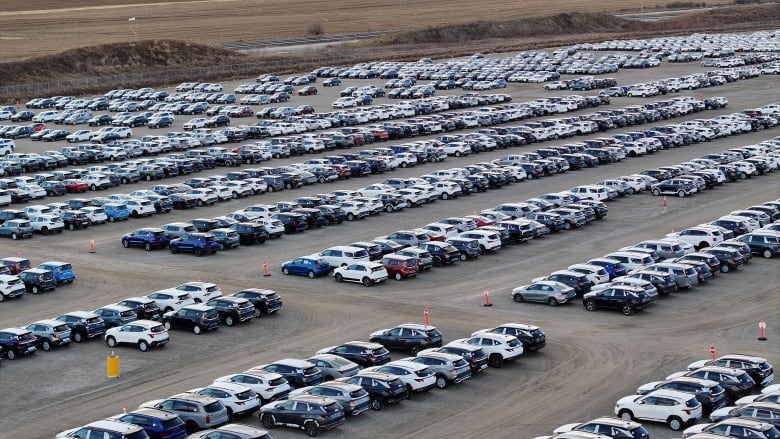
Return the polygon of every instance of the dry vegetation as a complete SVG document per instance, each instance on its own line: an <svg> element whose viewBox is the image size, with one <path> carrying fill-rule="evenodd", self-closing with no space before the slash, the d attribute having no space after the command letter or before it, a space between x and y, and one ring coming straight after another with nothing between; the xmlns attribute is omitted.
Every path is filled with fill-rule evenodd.
<svg viewBox="0 0 780 439"><path fill-rule="evenodd" d="M644 22L620 18L611 14L590 12L567 13L502 20L483 20L421 27L417 30L397 31L384 37L354 44L318 49L320 54L329 51L340 54L349 53L357 60L382 59L414 59L423 56L457 56L482 51L507 51L606 39L719 30L738 30L765 27L777 27L780 22L780 9L774 4L723 7L691 13L660 21ZM115 42L71 49L62 52L0 63L0 85L19 84L185 67L258 62L268 58L248 55L193 42L209 39L185 26L176 26L168 19L169 27L177 29L179 39L144 39L130 38L130 42ZM208 0L203 2L170 2L163 5L147 2L161 8L172 8L186 5L189 12L196 6L205 7L219 4L223 10L244 0ZM116 8L101 8L99 0L84 0L79 3L82 13L118 15ZM315 21L310 16L297 35L312 33L312 23L324 23L317 33L345 33L347 29L339 28L341 32L333 32L329 20ZM0 37L6 32L1 23L15 12L0 12ZM21 16L29 18L35 16L48 17L50 12L40 11L36 14L20 11ZM82 24L83 35L93 35L96 29ZM384 4L386 14L390 14L398 4ZM233 33L219 33L220 41L228 41ZM364 30L393 29L392 24L385 28L374 26L370 29L352 29L352 31ZM290 69L314 67L291 62ZM29 5L42 7L47 2L33 0ZM220 23L220 19L199 20L199 22ZM497 0L496 10L507 5ZM124 19L123 27L134 25ZM45 35L51 30L44 28L40 34ZM626 6L630 3L617 1L618 5ZM0 47L11 40L0 40ZM81 43L88 43L90 38L82 38ZM30 41L20 41L16 44L25 45ZM125 8L141 7L136 4ZM51 13L64 14L63 10ZM493 16L488 13L479 16Z"/></svg>

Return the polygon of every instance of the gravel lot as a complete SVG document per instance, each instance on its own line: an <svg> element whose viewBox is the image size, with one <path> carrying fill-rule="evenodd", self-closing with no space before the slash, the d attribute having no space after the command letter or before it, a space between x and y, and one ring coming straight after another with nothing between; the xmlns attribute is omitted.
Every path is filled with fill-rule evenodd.
<svg viewBox="0 0 780 439"><path fill-rule="evenodd" d="M509 186L502 189L307 232L203 258L122 248L118 238L133 228L224 214L254 203L265 203L344 188L355 189L385 177L371 177L238 200L201 208L17 242L0 240L0 255L20 254L36 263L52 259L71 261L79 279L54 291L1 305L2 327L20 325L75 309L92 309L132 296L198 279L217 283L226 295L246 287L272 288L282 295L286 309L275 315L201 336L175 330L167 347L146 353L130 348L119 348L122 377L106 379L105 364L110 351L100 340L3 363L0 397L2 437L52 437L56 432L121 412L124 405L131 410L144 401L207 385L216 377L285 357L305 358L321 347L355 339L365 340L372 331L406 322L422 322L424 307L447 341L505 322L537 323L548 335L548 347L501 369L492 369L466 383L418 395L398 405L349 419L345 426L323 435L332 438L442 438L529 438L551 432L557 426L611 413L615 401L646 382L660 379L694 361L708 356L709 343L715 343L719 354L736 352L760 355L780 367L780 297L778 293L778 260L755 259L737 272L717 275L709 284L662 298L648 309L628 318L611 311L586 312L579 301L560 307L514 303L509 296L511 288L568 265L602 255L623 246L717 218L727 212L780 197L780 172L721 186L684 199L670 197L665 211L659 198L644 193L610 202L607 218L584 227L504 249L495 254L427 272L414 279L369 288L322 279L283 276L278 270L283 261L333 245L364 239L456 215L662 165L667 165L780 135L776 128L661 152L651 156ZM777 77L762 77L689 93L697 97L726 96L731 103L726 109L701 113L689 118L711 117L780 100ZM621 84L700 70L697 65L666 65L662 68L615 74ZM512 151L499 151L396 171L393 176L415 176L438 169L496 158ZM519 101L560 94L542 91L542 85L514 85L505 90ZM319 87L321 94L311 99L318 110L325 111L339 89ZM18 141L17 151L41 151L62 145ZM653 439L680 437L661 424L648 426ZM272 433L275 438L303 437L303 432L280 428ZM768 341L756 341L758 320L766 320ZM613 99L613 107L639 103L643 99ZM490 291L493 308L482 307L484 289ZM273 276L262 277L261 261L267 261ZM141 183L119 188L124 193L147 186ZM239 421L259 426L256 416ZM95 241L96 254L88 253L89 240ZM302 160L272 160L272 165ZM290 106L304 103L296 95ZM343 87L367 81L345 81ZM179 127L188 117L177 116ZM514 151L537 149L537 144ZM150 130L134 129L136 136ZM406 356L394 351L393 359Z"/></svg>

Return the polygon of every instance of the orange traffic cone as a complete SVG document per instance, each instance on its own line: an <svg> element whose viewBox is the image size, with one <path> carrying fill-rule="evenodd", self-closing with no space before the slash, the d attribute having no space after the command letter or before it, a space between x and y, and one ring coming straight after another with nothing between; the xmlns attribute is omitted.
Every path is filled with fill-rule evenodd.
<svg viewBox="0 0 780 439"><path fill-rule="evenodd" d="M271 275L266 261L264 259L262 263L263 269L264 277L270 277Z"/></svg>
<svg viewBox="0 0 780 439"><path fill-rule="evenodd" d="M96 251L95 250L95 245L94 240L90 240L89 243L89 253L93 253L93 255Z"/></svg>
<svg viewBox="0 0 780 439"><path fill-rule="evenodd" d="M484 302L486 302L482 305L485 307L491 307L492 305L491 301L490 303L489 293L487 289L485 289L484 292Z"/></svg>

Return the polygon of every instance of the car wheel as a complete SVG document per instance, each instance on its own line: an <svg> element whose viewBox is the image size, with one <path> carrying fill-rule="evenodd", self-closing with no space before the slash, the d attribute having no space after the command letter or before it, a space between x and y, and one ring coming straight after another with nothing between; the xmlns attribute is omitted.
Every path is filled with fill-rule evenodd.
<svg viewBox="0 0 780 439"><path fill-rule="evenodd" d="M319 433L319 426L317 422L315 421L308 421L304 426L306 433L309 437L317 437Z"/></svg>
<svg viewBox="0 0 780 439"><path fill-rule="evenodd" d="M171 323L169 321L165 321L161 324L163 324L163 326L166 330L170 330L171 328Z"/></svg>
<svg viewBox="0 0 780 439"><path fill-rule="evenodd" d="M566 230L570 230L572 227L571 223L567 221L565 221L563 225L563 229Z"/></svg>
<svg viewBox="0 0 780 439"><path fill-rule="evenodd" d="M31 289L32 294L37 294L39 293L39 289L37 285L33 285Z"/></svg>
<svg viewBox="0 0 780 439"><path fill-rule="evenodd" d="M768 249L767 249L762 252L762 256L767 259L770 259L773 255L772 251Z"/></svg>
<svg viewBox="0 0 780 439"><path fill-rule="evenodd" d="M721 271L722 273L726 273L730 271L730 267L726 264L724 262L721 266Z"/></svg>
<svg viewBox="0 0 780 439"><path fill-rule="evenodd" d="M370 401L370 407L372 410L379 411L384 407L384 403L382 399L380 398L372 398Z"/></svg>
<svg viewBox="0 0 780 439"><path fill-rule="evenodd" d="M400 281L404 278L403 277L400 272L396 272L394 275L395 280Z"/></svg>
<svg viewBox="0 0 780 439"><path fill-rule="evenodd" d="M412 355L416 356L417 354L420 350L420 346L415 344L410 346L409 351Z"/></svg>
<svg viewBox="0 0 780 439"><path fill-rule="evenodd" d="M658 190L657 188L652 190L652 194L655 196L660 196L661 193L659 189Z"/></svg>
<svg viewBox="0 0 780 439"><path fill-rule="evenodd" d="M83 336L81 332L77 332L73 333L73 339L76 343L80 343L84 340Z"/></svg>
<svg viewBox="0 0 780 439"><path fill-rule="evenodd" d="M44 339L41 344L41 348L45 351L50 351L52 348L51 342L47 339Z"/></svg>
<svg viewBox="0 0 780 439"><path fill-rule="evenodd" d="M441 375L437 375L436 378L435 384L438 389L446 389L448 385L449 382L445 376Z"/></svg>
<svg viewBox="0 0 780 439"><path fill-rule="evenodd" d="M634 314L634 307L628 304L626 304L621 307L621 312L626 316L630 316Z"/></svg>
<svg viewBox="0 0 780 439"><path fill-rule="evenodd" d="M49 233L49 231L47 227L42 227L41 229L41 233L44 235L48 235Z"/></svg>
<svg viewBox="0 0 780 439"><path fill-rule="evenodd" d="M16 358L16 353L12 350L8 350L6 353L6 358L9 360L15 360Z"/></svg>
<svg viewBox="0 0 780 439"><path fill-rule="evenodd" d="M187 421L185 425L185 427L187 434L191 434L196 432L200 430L200 428L196 422L192 421Z"/></svg>
<svg viewBox="0 0 780 439"><path fill-rule="evenodd" d="M634 188L629 187L627 191L625 192L629 195L633 195L635 192Z"/></svg>
<svg viewBox="0 0 780 439"><path fill-rule="evenodd" d="M618 416L622 419L626 421L631 421L634 419L633 414L631 411L627 410L621 410L618 414Z"/></svg>
<svg viewBox="0 0 780 439"><path fill-rule="evenodd" d="M346 217L347 220L349 221L353 221L354 219L354 215L352 213L348 213Z"/></svg>
<svg viewBox="0 0 780 439"><path fill-rule="evenodd" d="M234 322L233 317L229 316L228 315L225 319L225 324L229 327L234 325Z"/></svg>
<svg viewBox="0 0 780 439"><path fill-rule="evenodd" d="M13 240L17 240L18 238L18 237L17 233L12 233L11 238Z"/></svg>
<svg viewBox="0 0 780 439"><path fill-rule="evenodd" d="M595 302L591 300L587 300L585 303L585 306L586 310L590 311L594 311L596 310L596 306Z"/></svg>
<svg viewBox="0 0 780 439"><path fill-rule="evenodd" d="M195 335L199 335L202 333L202 329L200 325L195 325L193 328L193 333L197 334Z"/></svg>
<svg viewBox="0 0 780 439"><path fill-rule="evenodd" d="M171 253L173 254L177 254L179 251L178 247L174 245L171 245L170 248Z"/></svg>
<svg viewBox="0 0 780 439"><path fill-rule="evenodd" d="M148 343L146 341L142 340L138 342L138 346L139 350L143 352L147 352L148 351L150 347Z"/></svg>
<svg viewBox="0 0 780 439"><path fill-rule="evenodd" d="M97 188L95 184L93 184L90 186L90 190L95 191L96 191Z"/></svg>
<svg viewBox="0 0 780 439"><path fill-rule="evenodd" d="M413 391L410 385L407 385L406 388L405 395L405 399L411 399L413 394Z"/></svg>
<svg viewBox="0 0 780 439"><path fill-rule="evenodd" d="M503 359L500 354L491 354L489 358L489 365L494 368L501 368L503 365Z"/></svg>
<svg viewBox="0 0 780 439"><path fill-rule="evenodd" d="M269 414L261 414L260 417L261 422L264 428L268 429L272 429L275 428L276 424L275 420L273 415Z"/></svg>
<svg viewBox="0 0 780 439"><path fill-rule="evenodd" d="M680 189L677 193L678 197L683 198L684 198L686 194L685 191L681 190Z"/></svg>
<svg viewBox="0 0 780 439"><path fill-rule="evenodd" d="M336 273L334 276L334 277L337 282L341 282L343 281L343 277L340 273Z"/></svg>
<svg viewBox="0 0 780 439"><path fill-rule="evenodd" d="M682 428L684 424L680 418L676 416L669 417L668 424L670 428L670 429L674 431L678 431Z"/></svg>
<svg viewBox="0 0 780 439"><path fill-rule="evenodd" d="M224 251L225 249L225 248L224 244L220 243L219 245L219 249L217 250L221 251Z"/></svg>
<svg viewBox="0 0 780 439"><path fill-rule="evenodd" d="M513 300L518 303L520 303L524 302L524 297L520 294L514 294L513 296Z"/></svg>
<svg viewBox="0 0 780 439"><path fill-rule="evenodd" d="M203 254L203 253L202 249L198 248L197 247L194 251L194 255L197 257L201 257Z"/></svg>
<svg viewBox="0 0 780 439"><path fill-rule="evenodd" d="M108 221L112 223L116 220L115 219L112 215L111 217L108 217Z"/></svg>
<svg viewBox="0 0 780 439"><path fill-rule="evenodd" d="M554 298L550 297L547 302L549 306L555 306L559 305L558 301Z"/></svg>
<svg viewBox="0 0 780 439"><path fill-rule="evenodd" d="M108 337L107 339L106 337L106 342L109 347L116 347L117 343L115 338L113 337Z"/></svg>
<svg viewBox="0 0 780 439"><path fill-rule="evenodd" d="M460 157L461 155L460 151L456 151L454 154L455 157Z"/></svg>
<svg viewBox="0 0 780 439"><path fill-rule="evenodd" d="M368 277L364 277L361 281L362 285L366 287L370 287L371 285L371 281Z"/></svg>

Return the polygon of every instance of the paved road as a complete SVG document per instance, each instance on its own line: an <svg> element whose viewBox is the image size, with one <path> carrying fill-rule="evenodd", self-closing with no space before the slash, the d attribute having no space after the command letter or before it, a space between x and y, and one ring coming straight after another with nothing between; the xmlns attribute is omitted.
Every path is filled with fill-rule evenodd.
<svg viewBox="0 0 780 439"><path fill-rule="evenodd" d="M145 401L208 384L216 377L284 357L303 358L322 347L353 339L367 339L369 332L404 322L423 322L423 307L430 309L432 323L444 332L445 341L469 335L474 330L506 322L528 322L540 325L548 334L548 347L502 369L492 369L464 384L415 396L399 405L350 419L344 427L324 435L330 438L403 438L531 437L548 433L557 426L611 413L615 401L643 384L681 369L691 361L707 357L710 343L716 343L719 353L740 352L763 355L780 367L780 298L777 294L777 260L756 259L738 272L718 276L710 284L666 297L630 318L608 311L588 313L577 302L553 309L544 305L512 303L508 293L512 288L551 271L604 254L625 245L671 232L780 195L780 180L777 173L723 186L686 199L671 198L665 212L658 197L643 194L611 202L608 218L583 228L511 247L479 259L428 272L415 279L368 288L321 279L285 277L278 272L283 261L333 245L376 236L453 215L470 213L496 205L684 160L777 136L778 128L663 152L652 156L523 183L490 192L305 233L204 258L121 248L118 237L132 228L227 213L251 203L277 201L311 193L363 186L377 179L367 178L272 194L163 216L18 242L0 241L3 255L21 254L36 263L53 258L73 262L79 280L50 293L28 297L0 306L3 326L19 325L74 309L91 309L131 296L197 279L218 283L226 294L251 286L276 289L284 298L285 308L280 314L201 336L175 331L168 346L146 353L120 347L122 378L105 378L105 360L110 351L102 342L95 341L14 361L2 361L0 437L52 437L56 432L129 409ZM703 117L779 101L776 78L766 77L692 93L696 96L724 95L732 102L728 109L691 117ZM698 70L694 65L675 65L656 70L630 71L616 75L622 83ZM496 158L504 151L398 171L392 175L415 176L437 169ZM555 95L536 85L512 85L507 91L518 100ZM318 109L326 109L337 90L323 88L314 101ZM665 426L649 426L654 439L679 437ZM756 341L758 320L768 322L768 342ZM304 433L280 428L272 433L277 438L300 437ZM47 149L53 146L19 142L21 151ZM494 307L481 307L484 288L489 290ZM261 261L267 261L274 275L262 277ZM613 100L613 106L643 102L638 100ZM88 254L89 239L95 241L97 254ZM255 417L240 422L259 424Z"/></svg>

